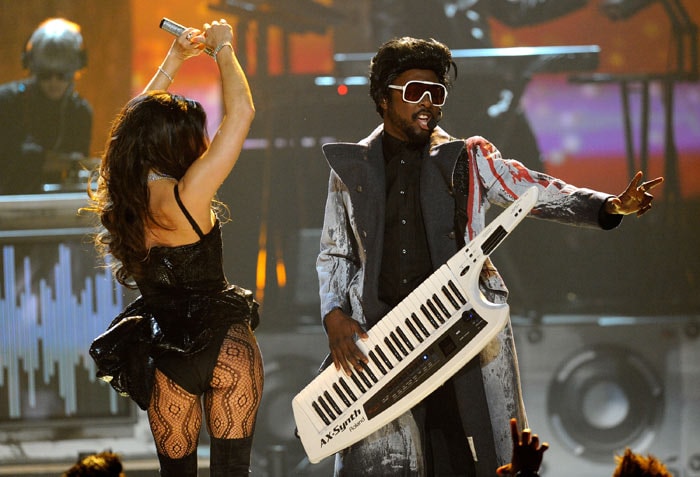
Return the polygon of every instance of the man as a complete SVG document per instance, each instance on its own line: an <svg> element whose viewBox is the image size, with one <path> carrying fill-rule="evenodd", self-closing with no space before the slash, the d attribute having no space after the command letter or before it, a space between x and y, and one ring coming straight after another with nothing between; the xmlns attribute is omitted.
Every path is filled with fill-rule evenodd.
<svg viewBox="0 0 700 477"><path fill-rule="evenodd" d="M28 40L22 57L23 65L30 73L29 78L0 85L0 166L3 172L0 176L0 194L26 194L43 192L45 183L58 187L80 169L80 161L89 155L92 123L92 107L74 91L74 85L78 72L86 66L86 57L80 28L77 24L61 18L53 18L45 21L37 27Z"/></svg>
<svg viewBox="0 0 700 477"><path fill-rule="evenodd" d="M384 123L357 144L327 144L322 148L331 169L320 253L317 260L322 314L333 364L348 373L368 360L355 343L390 310L485 227L487 209L492 203L504 207L533 185L541 191L532 216L575 225L611 229L620 223L623 215L647 212L653 198L647 191L662 182L662 177L644 183L639 172L620 196L579 188L526 168L521 162L502 159L498 150L483 137L456 140L437 126L446 99L452 58L448 47L436 41L406 37L385 42L370 63L370 94ZM336 455L336 476L472 476L493 475L497 467L508 463L511 451L510 418L515 417L521 429L527 426L520 388L517 361L510 324L473 360L425 400L392 423ZM482 270L479 285L487 300L504 303L508 292L494 265L488 260Z"/></svg>

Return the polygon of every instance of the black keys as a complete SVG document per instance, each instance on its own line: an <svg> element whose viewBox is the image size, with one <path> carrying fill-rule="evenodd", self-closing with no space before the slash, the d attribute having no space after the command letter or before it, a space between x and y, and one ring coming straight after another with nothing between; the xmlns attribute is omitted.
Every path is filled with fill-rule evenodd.
<svg viewBox="0 0 700 477"><path fill-rule="evenodd" d="M340 415L342 412L340 408L332 398L329 392L325 390L324 395L325 400L330 404L330 405L333 409L337 415Z"/></svg>
<svg viewBox="0 0 700 477"><path fill-rule="evenodd" d="M372 361L375 365L383 374L387 374L387 370L386 369L382 363L377 356L377 353L373 350L369 352L369 356ZM375 347L376 350L379 347Z"/></svg>
<svg viewBox="0 0 700 477"><path fill-rule="evenodd" d="M400 327L396 327L396 331L406 345L408 347L410 351L414 351L414 346L413 346L404 332Z"/></svg>
<svg viewBox="0 0 700 477"><path fill-rule="evenodd" d="M312 402L312 406L315 411L326 425L330 425L331 421L330 420L323 411L322 411L317 402Z"/></svg>
<svg viewBox="0 0 700 477"><path fill-rule="evenodd" d="M425 341L424 340L424 338L420 334L412 322L411 319L407 318L406 317L405 322L405 323L409 329L419 342Z"/></svg>
<svg viewBox="0 0 700 477"><path fill-rule="evenodd" d="M416 315L417 314L413 313L412 312L411 317L413 321L424 336L426 338L430 336L430 334L425 327L422 322Z"/></svg>
<svg viewBox="0 0 700 477"><path fill-rule="evenodd" d="M456 311L460 307L455 298L448 288L445 286L441 286L441 290L443 293L447 298L455 309Z"/></svg>
<svg viewBox="0 0 700 477"><path fill-rule="evenodd" d="M388 358L381 348L378 345L375 349L382 360L389 369L393 369L393 366Z"/></svg>
<svg viewBox="0 0 700 477"><path fill-rule="evenodd" d="M433 302L434 301L435 295L433 295L433 300L428 300L427 304L431 311L433 316L439 320L441 324L445 322L445 318L441 315L436 306Z"/></svg>
<svg viewBox="0 0 700 477"><path fill-rule="evenodd" d="M402 357L392 343L389 338L390 337L384 337L384 342L389 349L397 360L400 361L402 360Z"/></svg>
<svg viewBox="0 0 700 477"><path fill-rule="evenodd" d="M332 386L334 390L336 393L347 407L348 407L352 404L344 392L342 391L337 383L334 383ZM342 378L340 380L342 383ZM355 400L357 399L352 399Z"/></svg>
<svg viewBox="0 0 700 477"><path fill-rule="evenodd" d="M368 389L372 387L372 384L365 373L362 372L355 369L353 372L353 376L355 375L359 376L359 377L366 386ZM364 363L360 362L361 365L364 365Z"/></svg>
<svg viewBox="0 0 700 477"><path fill-rule="evenodd" d="M448 311L446 307L436 294L434 294L433 297L433 301L439 309L445 319L449 319L451 317L451 313Z"/></svg>
<svg viewBox="0 0 700 477"><path fill-rule="evenodd" d="M402 341L400 341L397 335L393 330L390 334L390 336L393 342L399 350L403 355L404 357L408 355L408 352L404 346Z"/></svg>
<svg viewBox="0 0 700 477"><path fill-rule="evenodd" d="M379 382L376 376L372 371L367 364L361 361L360 364L362 367L365 373L361 373L360 372L361 376L366 373L374 383L375 383ZM368 387L371 387L371 384L368 383Z"/></svg>
<svg viewBox="0 0 700 477"><path fill-rule="evenodd" d="M344 378L340 377L339 382L341 386L345 392L353 401L357 401L357 397L353 392L349 386L344 379Z"/></svg>
<svg viewBox="0 0 700 477"><path fill-rule="evenodd" d="M420 310L422 313L428 320L432 326L436 329L437 329L439 325L435 319L430 313L425 305L420 305Z"/></svg>
<svg viewBox="0 0 700 477"><path fill-rule="evenodd" d="M363 385L358 378L357 373L353 372L350 376L350 377L353 382L362 393L366 393L366 389Z"/></svg>
<svg viewBox="0 0 700 477"><path fill-rule="evenodd" d="M322 396L319 396L317 400L320 405L330 418L332 420L334 420L336 416L335 415L331 410L328 404Z"/></svg>
<svg viewBox="0 0 700 477"><path fill-rule="evenodd" d="M455 295L459 301L463 305L467 303L467 301L453 282L450 280L448 283L450 289Z"/></svg>

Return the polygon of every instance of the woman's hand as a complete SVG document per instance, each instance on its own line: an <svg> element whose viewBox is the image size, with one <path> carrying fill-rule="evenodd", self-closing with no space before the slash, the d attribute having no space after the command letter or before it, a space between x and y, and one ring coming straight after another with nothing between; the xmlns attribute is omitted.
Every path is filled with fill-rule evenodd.
<svg viewBox="0 0 700 477"><path fill-rule="evenodd" d="M212 21L212 24L206 23L204 25L204 32L202 36L205 45L212 51L217 51L217 47L226 43L232 43L233 39L233 31L231 26L227 23L225 19L221 19L218 21Z"/></svg>
<svg viewBox="0 0 700 477"><path fill-rule="evenodd" d="M201 30L189 27L185 29L174 41L171 49L171 53L177 56L180 60L184 61L190 58L197 56L202 53L206 46L205 43L206 39Z"/></svg>
<svg viewBox="0 0 700 477"><path fill-rule="evenodd" d="M199 29L188 27L173 41L169 50L165 58L162 63L157 69L154 75L144 89L144 92L160 90L168 90L170 86L174 81L176 75L185 60L199 55L206 48L205 37Z"/></svg>

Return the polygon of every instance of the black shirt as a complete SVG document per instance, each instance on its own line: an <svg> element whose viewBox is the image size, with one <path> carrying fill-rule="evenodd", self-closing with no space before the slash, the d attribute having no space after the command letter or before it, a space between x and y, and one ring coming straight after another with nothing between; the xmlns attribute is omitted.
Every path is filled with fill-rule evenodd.
<svg viewBox="0 0 700 477"><path fill-rule="evenodd" d="M42 183L57 181L55 177L43 174L43 168L48 153L68 154L76 153L89 158L92 123L92 109L88 102L71 89L59 100L51 100L43 94L33 78L0 85L0 167L2 171L0 175L0 194L24 194L41 192Z"/></svg>
<svg viewBox="0 0 700 477"><path fill-rule="evenodd" d="M427 278L433 271L422 214L420 199L420 176L424 146L416 147L383 133L383 151L385 160L386 192L386 209L382 261L379 279L379 298L388 305L395 306Z"/></svg>

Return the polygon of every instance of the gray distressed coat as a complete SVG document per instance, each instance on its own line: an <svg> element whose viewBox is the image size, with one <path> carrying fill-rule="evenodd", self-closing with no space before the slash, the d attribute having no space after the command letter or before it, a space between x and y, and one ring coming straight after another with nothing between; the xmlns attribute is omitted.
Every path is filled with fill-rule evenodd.
<svg viewBox="0 0 700 477"><path fill-rule="evenodd" d="M464 239L468 242L485 227L486 213L491 204L506 207L532 185L538 187L540 194L531 216L574 225L608 229L618 225L622 217L601 214L602 205L610 195L588 189L575 187L555 178L528 169L519 161L503 159L499 151L485 139L477 136L457 141L440 128L436 128L425 151L420 180L421 204L432 264L436 269L458 251L454 227L455 201L452 194L456 161L466 146L468 155L467 211L469 215ZM382 140L383 126L379 125L367 138L357 143L334 143L324 145L323 150L331 169L317 269L319 280L322 318L334 308L339 306L368 330L391 309L378 299L378 284L383 246L385 195L385 179ZM527 425L520 387L517 359L510 324L479 354L499 465L510 462L512 447L508 422L511 417L517 417L521 428ZM487 260L480 277L480 289L490 301L503 302L507 299L507 288L493 264ZM411 459L411 472L404 475L422 475L420 457ZM408 416L401 416L405 427Z"/></svg>

